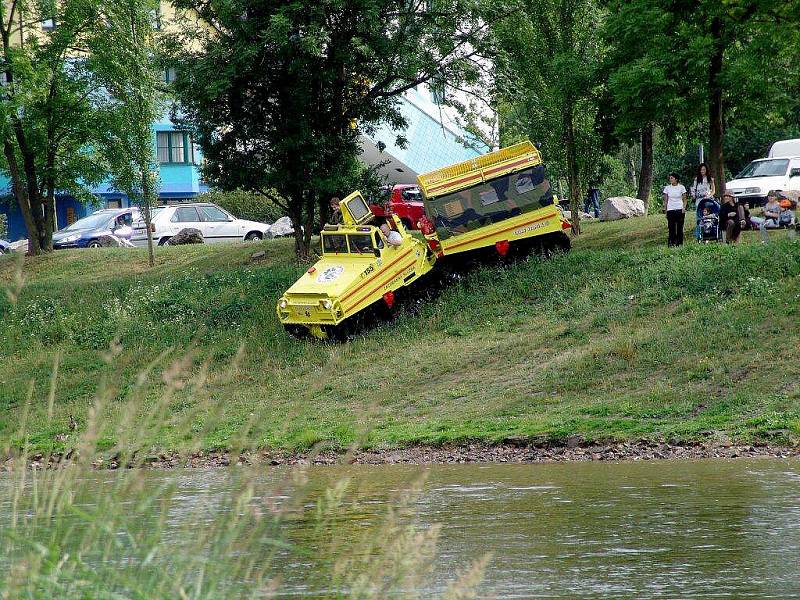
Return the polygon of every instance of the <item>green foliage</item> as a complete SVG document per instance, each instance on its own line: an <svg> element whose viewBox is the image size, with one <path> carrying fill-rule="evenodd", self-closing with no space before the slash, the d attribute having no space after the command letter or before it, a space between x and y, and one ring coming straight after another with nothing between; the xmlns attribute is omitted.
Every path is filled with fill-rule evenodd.
<svg viewBox="0 0 800 600"><path fill-rule="evenodd" d="M711 0L693 3L669 2L665 0L617 1L609 3L609 15L602 32L609 51L603 68L607 74L609 102L604 105L603 120L619 140L633 140L645 123L656 123L665 136L678 144L690 140L693 145L704 142L714 175L723 173L713 165L716 155L725 160L726 175L737 172L752 158L762 155L768 140L786 139L795 130L799 104L797 82L800 75L798 18L800 6L797 2L779 3L768 0L750 0L726 2ZM713 115L721 115L722 127L716 127Z"/></svg>
<svg viewBox="0 0 800 600"><path fill-rule="evenodd" d="M0 214L0 239L5 239L8 234L8 229L7 227L8 223L8 219L6 214Z"/></svg>
<svg viewBox="0 0 800 600"><path fill-rule="evenodd" d="M598 65L605 51L598 34L598 24L603 23L604 13L596 0L550 0L543 2L523 1L521 11L512 18L499 23L494 29L498 48L497 69L497 83L501 99L502 143L506 144L526 137L540 144L549 167L569 181L571 200L580 202L589 184L599 183L600 172L600 142L596 127L600 86L596 78Z"/></svg>
<svg viewBox="0 0 800 600"><path fill-rule="evenodd" d="M172 61L178 66L175 88L181 101L183 122L192 129L207 158L203 174L213 186L226 190L241 189L265 192L275 188L285 200L297 231L304 225L306 239L298 240L300 253L306 251L317 210L326 215L329 198L351 192L358 169L361 135L374 133L381 123L400 131L406 126L398 100L400 93L435 77L454 85L478 77L479 67L470 60L481 50L487 27L499 10L482 11L482 0L443 0L435 3L435 10L419 10L403 0L324 1L311 4L302 0L261 2L178 0L174 4L201 20L198 28L184 22L171 42Z"/></svg>
<svg viewBox="0 0 800 600"><path fill-rule="evenodd" d="M98 83L108 92L108 96L101 105L100 141L108 159L113 185L140 206L151 207L157 200L157 167L151 125L164 112L165 100L160 80L161 74L156 55L155 34L151 17L160 4L157 0L116 0L101 4L100 11L107 28L93 40L89 64Z"/></svg>
<svg viewBox="0 0 800 600"><path fill-rule="evenodd" d="M57 3L13 2L0 4L0 19L3 66L8 84L3 86L3 98L0 104L0 142L3 147L0 171L12 181L17 203L25 220L34 253L52 249L52 229L54 221L53 199L56 192L69 194L84 200L90 197L89 188L103 180L107 171L104 157L96 148L98 125L96 101L100 92L86 61L73 59L88 52L93 39L103 31L95 0L67 0ZM58 25L54 31L42 33L38 24L51 17Z"/></svg>
<svg viewBox="0 0 800 600"><path fill-rule="evenodd" d="M265 195L258 192L250 192L242 190L223 191L218 189L197 196L197 202L209 202L219 205L238 218L268 223L273 223L285 214L285 200L279 196L275 190L267 190Z"/></svg>

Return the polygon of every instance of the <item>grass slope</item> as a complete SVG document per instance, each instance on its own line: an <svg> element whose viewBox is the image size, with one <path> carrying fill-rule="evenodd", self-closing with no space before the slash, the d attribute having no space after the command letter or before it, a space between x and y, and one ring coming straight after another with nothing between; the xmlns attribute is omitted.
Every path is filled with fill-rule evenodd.
<svg viewBox="0 0 800 600"><path fill-rule="evenodd" d="M98 397L100 439L107 448L139 438L148 452L210 448L266 447L299 450L323 440L342 447L354 442L369 447L471 440L498 441L513 436L544 436L555 441L577 433L589 439L626 439L659 436L688 440L724 435L743 442L761 437L784 443L800 433L800 243L786 241L783 233L764 247L751 235L739 246L688 244L678 250L664 247L666 228L663 215L622 222L589 225L571 253L548 261L533 260L508 268L485 268L446 290L437 302L345 345L300 342L286 337L274 314L275 300L304 268L291 263L291 241L231 246L159 248L157 268L147 269L145 252L113 249L67 252L25 260L19 285L19 259L0 258L0 330L0 448L28 443L43 451L69 448L77 436L70 423L82 430ZM268 254L254 264L249 255L260 248Z"/></svg>

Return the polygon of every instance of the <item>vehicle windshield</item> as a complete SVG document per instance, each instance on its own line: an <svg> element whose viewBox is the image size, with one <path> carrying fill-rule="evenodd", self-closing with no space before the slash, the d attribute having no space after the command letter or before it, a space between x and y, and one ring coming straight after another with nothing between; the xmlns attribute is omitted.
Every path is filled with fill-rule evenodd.
<svg viewBox="0 0 800 600"><path fill-rule="evenodd" d="M772 160L753 161L736 177L737 179L758 177L779 176L785 175L789 163L788 159L774 159Z"/></svg>
<svg viewBox="0 0 800 600"><path fill-rule="evenodd" d="M421 192L419 188L409 188L402 190L401 195L403 199L408 202L422 202Z"/></svg>
<svg viewBox="0 0 800 600"><path fill-rule="evenodd" d="M87 217L80 219L63 229L62 231L72 231L92 229L97 229L105 227L114 215L106 212L101 213L95 213Z"/></svg>
<svg viewBox="0 0 800 600"><path fill-rule="evenodd" d="M347 253L347 240L345 235L339 234L322 234L323 246L323 253Z"/></svg>
<svg viewBox="0 0 800 600"><path fill-rule="evenodd" d="M349 242L350 252L356 254L374 254L374 248L371 235L369 234L352 234L348 236L349 238Z"/></svg>

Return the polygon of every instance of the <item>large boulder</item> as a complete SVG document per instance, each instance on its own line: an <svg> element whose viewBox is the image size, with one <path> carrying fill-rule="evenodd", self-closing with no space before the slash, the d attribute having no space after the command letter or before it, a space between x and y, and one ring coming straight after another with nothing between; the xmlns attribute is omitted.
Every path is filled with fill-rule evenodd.
<svg viewBox="0 0 800 600"><path fill-rule="evenodd" d="M645 216L647 211L643 201L637 198L627 197L612 197L605 200L601 209L600 221L610 221L635 217Z"/></svg>
<svg viewBox="0 0 800 600"><path fill-rule="evenodd" d="M176 245L199 244L204 243L202 232L195 228L184 228L169 239L169 245Z"/></svg>
<svg viewBox="0 0 800 600"><path fill-rule="evenodd" d="M268 236L272 238L290 235L294 234L294 229L291 220L288 216L285 216L280 218L271 225L267 233Z"/></svg>

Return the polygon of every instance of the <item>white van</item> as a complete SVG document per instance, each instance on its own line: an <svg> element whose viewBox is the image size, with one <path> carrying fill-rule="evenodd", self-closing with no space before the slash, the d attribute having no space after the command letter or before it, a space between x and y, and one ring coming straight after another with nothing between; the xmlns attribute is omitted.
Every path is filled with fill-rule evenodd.
<svg viewBox="0 0 800 600"><path fill-rule="evenodd" d="M783 154L790 146L778 146L792 141L800 144L800 140L789 140L775 143L770 152L770 158L756 160L751 162L738 174L734 180L727 182L726 189L738 199L749 202L751 206L765 205L768 192L772 190L800 190L800 147L796 153L788 156ZM778 152L777 156L773 157L773 152Z"/></svg>
<svg viewBox="0 0 800 600"><path fill-rule="evenodd" d="M768 158L800 157L800 139L792 139L788 140L782 140L774 143L770 149L768 156Z"/></svg>

